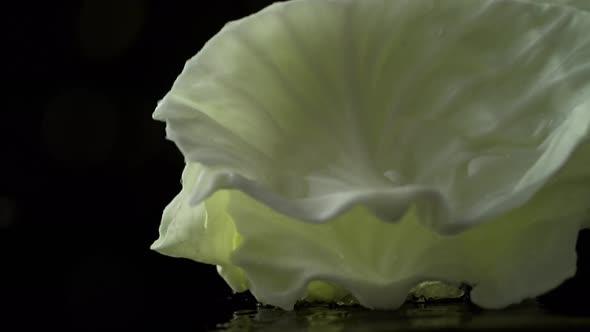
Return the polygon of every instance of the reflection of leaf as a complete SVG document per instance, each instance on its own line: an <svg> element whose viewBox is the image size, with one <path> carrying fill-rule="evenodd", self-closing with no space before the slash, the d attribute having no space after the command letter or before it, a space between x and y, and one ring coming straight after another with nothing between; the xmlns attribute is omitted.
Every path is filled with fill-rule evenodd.
<svg viewBox="0 0 590 332"><path fill-rule="evenodd" d="M411 290L409 294L410 300L417 302L429 302L445 300L461 300L465 297L465 292L463 288L451 285L438 281L426 281L419 284Z"/></svg>
<svg viewBox="0 0 590 332"><path fill-rule="evenodd" d="M182 191L165 210L159 239L152 247L163 253L217 265L221 274L235 291L250 289L259 301L289 309L300 299L332 301L355 297L362 305L377 308L399 308L409 291L420 282L433 280L474 285L471 299L482 307L497 308L546 292L575 272L575 236L589 214L590 180L590 33L590 16L574 2L557 6L558 0L535 2L520 0L391 1L379 0L354 1L298 0L271 5L259 13L225 26L187 65L153 115L167 124L167 136L177 144L187 160Z"/></svg>
<svg viewBox="0 0 590 332"><path fill-rule="evenodd" d="M292 312L288 312L259 306L257 313L251 313L243 315L235 315L232 321L224 325L224 331L373 331L414 331L459 329L472 330L528 329L553 330L560 330L564 325L581 331L590 327L590 317L572 317L548 314L532 301L498 311L483 311L465 303L452 303L429 305L415 305L407 304L401 307L396 311L377 311L356 307L331 308L324 306L312 306L302 307Z"/></svg>

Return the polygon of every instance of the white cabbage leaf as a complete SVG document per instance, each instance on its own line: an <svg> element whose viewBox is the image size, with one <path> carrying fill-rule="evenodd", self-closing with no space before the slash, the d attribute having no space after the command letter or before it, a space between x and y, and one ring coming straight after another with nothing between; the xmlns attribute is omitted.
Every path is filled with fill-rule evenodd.
<svg viewBox="0 0 590 332"><path fill-rule="evenodd" d="M295 0L271 5L260 12L225 26L186 66L154 113L154 118L166 122L167 137L176 143L186 160L181 192L165 209L158 239L151 248L164 254L216 265L219 272L235 291L250 290L259 301L289 309L300 299L336 301L351 295L366 307L392 309L402 304L409 290L422 281L441 280L451 284L472 284L471 300L485 308L500 308L548 291L576 272L575 242L579 229L587 226L590 213L590 8L568 0Z"/></svg>

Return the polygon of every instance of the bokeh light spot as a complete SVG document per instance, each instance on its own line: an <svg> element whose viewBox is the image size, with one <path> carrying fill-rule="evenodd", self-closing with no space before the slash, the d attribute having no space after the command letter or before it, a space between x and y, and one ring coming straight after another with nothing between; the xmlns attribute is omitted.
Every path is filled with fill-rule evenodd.
<svg viewBox="0 0 590 332"><path fill-rule="evenodd" d="M11 198L5 197L0 196L0 229L4 228L8 228L12 226L15 222L17 217L17 209L16 204Z"/></svg>
<svg viewBox="0 0 590 332"><path fill-rule="evenodd" d="M133 45L144 24L146 11L144 2L140 0L128 0L124 1L110 0L85 0L82 5L79 17L79 30L80 46L83 53L86 57L95 60L100 60L109 59L120 55Z"/></svg>
<svg viewBox="0 0 590 332"><path fill-rule="evenodd" d="M43 124L43 138L48 153L54 160L63 163L63 166L70 166L77 167L92 164L99 164L104 162L109 158L118 135L119 123L119 117L115 105L102 94L80 89L76 89L59 95L48 105Z"/></svg>

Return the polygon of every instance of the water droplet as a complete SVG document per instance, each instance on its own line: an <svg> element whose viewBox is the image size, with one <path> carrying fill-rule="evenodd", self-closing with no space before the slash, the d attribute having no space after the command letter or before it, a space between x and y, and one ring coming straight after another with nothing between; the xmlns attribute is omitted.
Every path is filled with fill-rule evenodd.
<svg viewBox="0 0 590 332"><path fill-rule="evenodd" d="M388 179L395 184L399 184L401 181L401 176L398 171L392 170L391 169L384 172L384 176Z"/></svg>
<svg viewBox="0 0 590 332"><path fill-rule="evenodd" d="M548 119L550 120L544 120L539 122L534 131L533 134L534 137L539 137L546 136L555 126L554 122L556 122L552 119Z"/></svg>

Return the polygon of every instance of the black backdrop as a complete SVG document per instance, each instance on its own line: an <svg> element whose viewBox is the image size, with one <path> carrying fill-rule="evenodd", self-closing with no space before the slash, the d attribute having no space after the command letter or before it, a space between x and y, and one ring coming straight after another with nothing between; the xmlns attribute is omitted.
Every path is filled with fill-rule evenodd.
<svg viewBox="0 0 590 332"><path fill-rule="evenodd" d="M0 315L22 329L31 325L47 326L55 324L76 329L116 330L141 327L186 328L195 331L231 317L232 302L225 299L231 292L212 267L185 260L166 257L149 250L150 244L156 239L162 210L179 190L183 159L173 144L165 140L164 124L150 119L156 103L168 90L188 59L227 22L257 11L272 1L217 0L199 1L88 0L67 3L47 1L13 3L3 7L3 24L7 24L2 50L9 60L4 62L3 79L7 86L2 111L2 174L0 186L0 243L2 255L3 303L14 315Z"/></svg>
<svg viewBox="0 0 590 332"><path fill-rule="evenodd" d="M234 308L244 304L227 298L231 292L212 267L185 260L166 257L150 251L149 246L156 238L162 210L180 189L180 176L183 165L182 157L172 143L164 140L164 125L150 119L158 100L167 92L186 61L228 21L250 14L269 4L271 0L162 1L132 0L89 0L67 3L47 1L13 4L3 12L5 28L3 81L6 85L2 111L2 175L0 179L0 250L2 257L3 302L7 309L3 320L23 329L32 325L47 326L54 324L75 329L118 330L146 327L197 331L229 319ZM579 307L575 300L590 295L583 281L587 277L588 241L583 239L580 251L582 265L577 276L545 299L554 308Z"/></svg>

